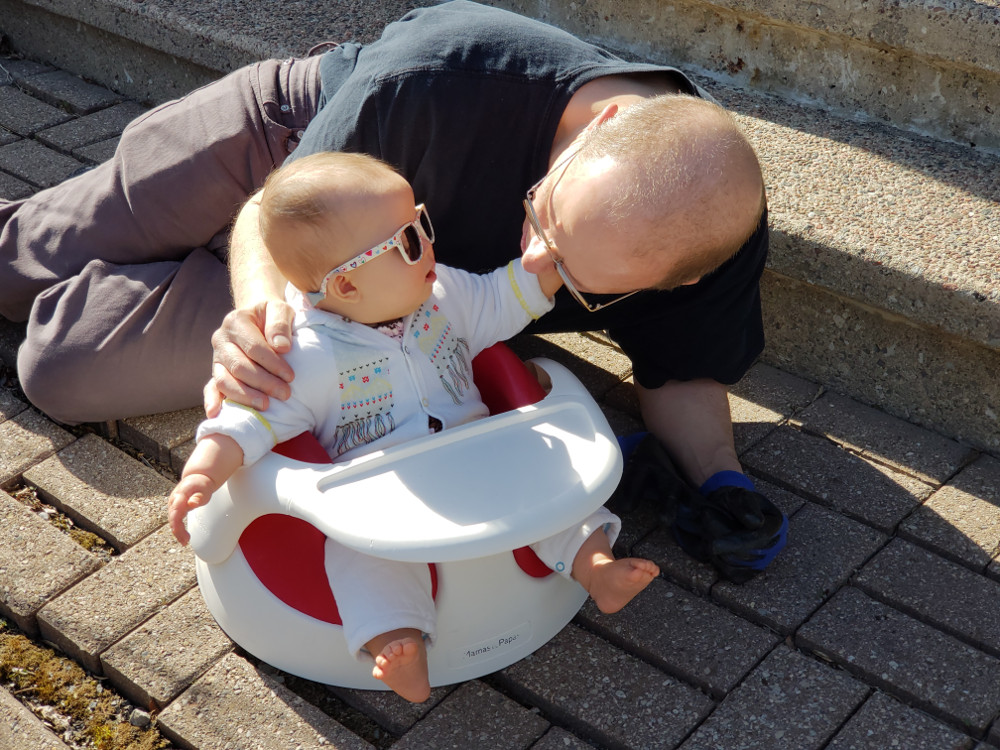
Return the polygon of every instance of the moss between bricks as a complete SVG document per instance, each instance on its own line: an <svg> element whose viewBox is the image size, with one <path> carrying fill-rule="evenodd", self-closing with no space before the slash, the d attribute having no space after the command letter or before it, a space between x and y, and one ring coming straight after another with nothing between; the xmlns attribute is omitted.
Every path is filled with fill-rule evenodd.
<svg viewBox="0 0 1000 750"><path fill-rule="evenodd" d="M102 685L98 680L90 676L78 665L49 648L41 647L0 619L0 678L6 687L40 718L59 730L58 734L72 747L102 750L163 750L170 745L155 728L141 729L129 724L132 705Z"/></svg>
<svg viewBox="0 0 1000 750"><path fill-rule="evenodd" d="M44 512L51 524L64 533L83 548L106 563L117 553L114 549L106 540L94 533L78 528L74 523L72 519L57 510L52 506L44 504L38 497L36 489L32 487L20 485L7 490L9 494L36 513Z"/></svg>

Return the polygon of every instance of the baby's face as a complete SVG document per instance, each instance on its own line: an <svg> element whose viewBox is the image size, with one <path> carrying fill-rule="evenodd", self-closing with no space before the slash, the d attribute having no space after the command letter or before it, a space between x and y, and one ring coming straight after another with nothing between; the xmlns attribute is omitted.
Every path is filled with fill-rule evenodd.
<svg viewBox="0 0 1000 750"><path fill-rule="evenodd" d="M358 322L373 323L400 318L413 312L430 296L433 284L436 279L433 246L423 233L410 231L403 238L404 248L409 258L418 258L415 263L407 263L402 250L392 247L347 273L352 284L360 291L362 303L346 314ZM408 184L400 180L399 187L365 202L351 217L351 246L357 248L357 253L382 247L404 226L418 219L413 193Z"/></svg>

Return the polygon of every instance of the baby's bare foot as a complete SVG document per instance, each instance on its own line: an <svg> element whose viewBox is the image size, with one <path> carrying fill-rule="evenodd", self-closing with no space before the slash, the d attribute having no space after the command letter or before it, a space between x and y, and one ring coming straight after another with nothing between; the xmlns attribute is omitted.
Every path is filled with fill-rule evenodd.
<svg viewBox="0 0 1000 750"><path fill-rule="evenodd" d="M430 690L425 648L422 643L408 637L388 643L381 653L375 656L376 664L372 672L374 677L382 681L395 692L407 700L416 703L424 702L429 698Z"/></svg>
<svg viewBox="0 0 1000 750"><path fill-rule="evenodd" d="M589 594L600 610L605 613L613 613L619 611L652 581L660 572L658 566L651 561L639 558L626 558L610 561L597 563L591 573Z"/></svg>

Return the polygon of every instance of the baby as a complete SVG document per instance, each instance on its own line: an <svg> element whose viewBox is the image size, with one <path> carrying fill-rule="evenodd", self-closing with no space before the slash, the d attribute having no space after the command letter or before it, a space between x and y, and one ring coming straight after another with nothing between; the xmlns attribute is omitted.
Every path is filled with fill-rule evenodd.
<svg viewBox="0 0 1000 750"><path fill-rule="evenodd" d="M183 521L189 510L201 506L241 466L256 462L276 445L309 429L334 459L348 459L488 415L472 377L471 358L495 342L509 338L552 307L551 297L563 283L555 269L538 276L523 271L519 260L484 276L434 265L433 228L425 206L415 204L411 186L389 166L366 155L321 152L293 162L271 173L260 195L260 234L279 271L289 280L288 300L296 310L293 347L286 357L296 374L288 401L273 400L263 413L227 401L218 416L199 426L196 447L168 501L171 529L182 545L190 540ZM426 650L433 642L436 627L428 566L376 559L326 540L326 570L341 613L347 645L358 658L374 658L373 676L409 701L422 702L430 696ZM580 582L603 612L617 612L657 576L660 569L647 559L614 559L611 547L620 529L620 520L603 507L577 526L531 546L549 567ZM447 481L447 467L441 467L442 481Z"/></svg>

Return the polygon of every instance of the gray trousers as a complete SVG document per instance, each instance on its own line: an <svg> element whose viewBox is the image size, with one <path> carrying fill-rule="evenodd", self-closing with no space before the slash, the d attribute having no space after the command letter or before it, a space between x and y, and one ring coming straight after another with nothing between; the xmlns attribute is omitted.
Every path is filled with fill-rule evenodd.
<svg viewBox="0 0 1000 750"><path fill-rule="evenodd" d="M275 166L282 163L317 110L320 95L319 56L302 60L268 61L243 68L184 97L146 113L126 127L113 159L92 170L22 201L0 203L0 315L14 321L28 321L26 340L18 352L18 373L24 392L38 408L64 423L96 421L169 411L201 404L203 387L211 373L211 335L232 306L226 262L229 228L241 205Z"/></svg>

